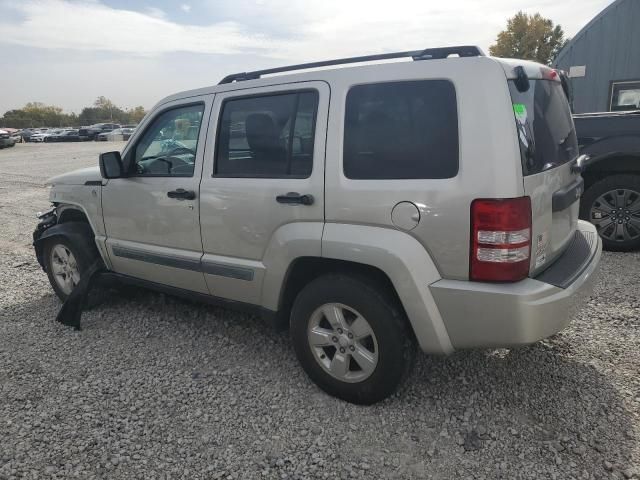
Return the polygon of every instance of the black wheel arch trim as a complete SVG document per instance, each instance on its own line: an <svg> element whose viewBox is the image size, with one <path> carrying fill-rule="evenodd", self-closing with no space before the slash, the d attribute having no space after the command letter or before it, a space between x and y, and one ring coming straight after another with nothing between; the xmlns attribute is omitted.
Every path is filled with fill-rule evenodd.
<svg viewBox="0 0 640 480"><path fill-rule="evenodd" d="M97 250L94 239L94 233L90 225L84 222L67 222L55 224L43 230L35 230L34 237L33 245L35 249L37 260L45 272L46 270L46 263L44 260L44 245L46 240L56 237L62 237L81 248L89 250L93 249Z"/></svg>
<svg viewBox="0 0 640 480"><path fill-rule="evenodd" d="M638 151L617 150L613 150L606 152L591 152L592 149L586 148L580 152L589 155L589 161L581 173L589 173L594 170L599 171L603 163L609 160L617 161L626 159L630 162L637 162L633 164L636 168L636 172L640 172L640 143L638 146ZM618 170L614 168L613 173L627 173L627 169Z"/></svg>

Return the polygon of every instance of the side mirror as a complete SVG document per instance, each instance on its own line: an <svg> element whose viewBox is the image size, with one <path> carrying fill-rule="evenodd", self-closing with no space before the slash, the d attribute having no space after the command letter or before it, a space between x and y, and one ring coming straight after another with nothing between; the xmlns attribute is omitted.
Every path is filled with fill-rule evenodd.
<svg viewBox="0 0 640 480"><path fill-rule="evenodd" d="M99 163L101 176L106 179L112 179L124 177L124 168L120 152L116 151L99 154Z"/></svg>

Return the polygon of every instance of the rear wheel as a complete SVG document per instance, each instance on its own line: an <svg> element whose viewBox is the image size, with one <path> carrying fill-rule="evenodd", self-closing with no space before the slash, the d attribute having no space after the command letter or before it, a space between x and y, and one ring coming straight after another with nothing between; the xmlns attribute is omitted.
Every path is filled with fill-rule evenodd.
<svg viewBox="0 0 640 480"><path fill-rule="evenodd" d="M396 301L379 286L366 280L341 274L322 276L308 284L300 293L294 303L291 316L291 334L294 348L299 361L310 378L327 393L350 402L360 404L371 404L381 400L392 394L407 376L413 364L415 349L404 314Z"/></svg>
<svg viewBox="0 0 640 480"><path fill-rule="evenodd" d="M624 174L609 176L595 183L587 189L582 199L580 210L580 217L594 224L603 242L603 246L606 250L617 251L627 251L640 248L640 176Z"/></svg>
<svg viewBox="0 0 640 480"><path fill-rule="evenodd" d="M76 246L66 238L59 237L55 237L47 241L44 247L44 257L46 264L47 274L51 285L58 297L64 302L68 297L79 282L83 274L87 270L94 258L91 258L91 253L84 251Z"/></svg>

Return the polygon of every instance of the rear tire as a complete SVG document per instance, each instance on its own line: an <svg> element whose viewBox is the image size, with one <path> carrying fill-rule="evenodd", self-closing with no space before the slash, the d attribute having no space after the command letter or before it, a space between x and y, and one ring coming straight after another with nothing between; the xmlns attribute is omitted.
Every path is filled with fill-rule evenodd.
<svg viewBox="0 0 640 480"><path fill-rule="evenodd" d="M97 256L96 252L86 250L79 248L67 239L63 237L54 237L47 240L43 249L45 265L49 281L54 291L63 303L66 300L89 267Z"/></svg>
<svg viewBox="0 0 640 480"><path fill-rule="evenodd" d="M355 404L373 404L393 394L407 377L414 362L416 348L404 314L397 301L380 286L365 279L344 274L330 274L315 279L302 289L295 301L291 313L291 337L297 357L308 376L322 389L329 394Z"/></svg>
<svg viewBox="0 0 640 480"><path fill-rule="evenodd" d="M640 248L640 176L629 174L620 174L606 177L590 186L583 195L580 206L580 218L594 224L598 230L603 243L603 249L611 251L630 251Z"/></svg>

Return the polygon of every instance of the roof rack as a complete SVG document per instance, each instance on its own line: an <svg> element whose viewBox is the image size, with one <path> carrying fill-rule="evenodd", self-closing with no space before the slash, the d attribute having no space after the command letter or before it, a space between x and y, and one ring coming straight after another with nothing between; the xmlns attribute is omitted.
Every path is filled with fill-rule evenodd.
<svg viewBox="0 0 640 480"><path fill-rule="evenodd" d="M232 74L225 77L218 84L226 84L234 82L257 79L264 75L329 66L338 65L411 57L414 61L436 59L443 59L455 54L461 57L472 57L485 55L479 47L475 46L454 46L450 47L429 48L424 50L409 51L354 57L314 62L247 72Z"/></svg>

